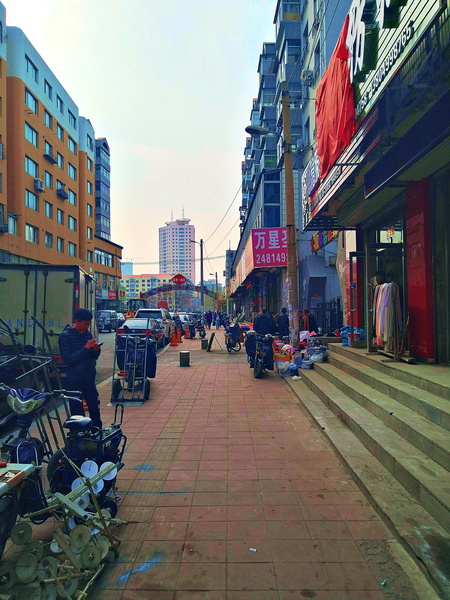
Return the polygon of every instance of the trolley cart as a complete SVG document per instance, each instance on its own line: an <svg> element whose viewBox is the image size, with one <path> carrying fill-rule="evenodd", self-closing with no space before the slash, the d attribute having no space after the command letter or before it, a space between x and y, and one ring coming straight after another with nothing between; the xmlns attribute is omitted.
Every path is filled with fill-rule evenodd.
<svg viewBox="0 0 450 600"><path fill-rule="evenodd" d="M150 379L155 377L157 362L156 350L157 342L150 337L149 330L138 330L128 329L125 334L117 334L116 338L113 371L112 395L111 399L112 403L142 402L149 399L150 394Z"/></svg>

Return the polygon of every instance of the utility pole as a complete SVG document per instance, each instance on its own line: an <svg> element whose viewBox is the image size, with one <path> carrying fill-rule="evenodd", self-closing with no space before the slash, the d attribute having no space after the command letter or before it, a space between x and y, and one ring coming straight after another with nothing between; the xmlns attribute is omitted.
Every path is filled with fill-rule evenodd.
<svg viewBox="0 0 450 600"><path fill-rule="evenodd" d="M218 276L216 271L215 274L216 292L216 311L219 312L220 306L219 302L218 285Z"/></svg>
<svg viewBox="0 0 450 600"><path fill-rule="evenodd" d="M290 117L290 99L289 92L286 82L282 94L282 111L284 142L285 199L286 222L287 234L287 271L288 293L288 307L290 327L290 337L295 346L299 341L298 293L297 256L295 206L292 152Z"/></svg>
<svg viewBox="0 0 450 600"><path fill-rule="evenodd" d="M203 239L200 239L200 275L201 283L200 281L201 289L201 311L203 317L204 311L204 278L203 251Z"/></svg>

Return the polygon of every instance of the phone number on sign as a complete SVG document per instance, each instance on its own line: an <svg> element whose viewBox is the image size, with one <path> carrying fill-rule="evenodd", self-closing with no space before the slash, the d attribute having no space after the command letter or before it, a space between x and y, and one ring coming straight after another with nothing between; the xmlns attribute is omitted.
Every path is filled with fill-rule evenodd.
<svg viewBox="0 0 450 600"><path fill-rule="evenodd" d="M262 264L279 264L286 263L287 259L286 253L274 253L260 254L256 254L255 259L255 265Z"/></svg>

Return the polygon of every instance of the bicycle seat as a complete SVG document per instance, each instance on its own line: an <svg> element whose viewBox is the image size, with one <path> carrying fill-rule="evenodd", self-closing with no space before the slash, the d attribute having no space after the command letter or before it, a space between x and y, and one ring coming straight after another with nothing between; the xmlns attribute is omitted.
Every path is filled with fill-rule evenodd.
<svg viewBox="0 0 450 600"><path fill-rule="evenodd" d="M64 422L63 426L71 432L84 432L90 430L92 426L92 420L88 417L84 417L80 415L73 415L68 419Z"/></svg>

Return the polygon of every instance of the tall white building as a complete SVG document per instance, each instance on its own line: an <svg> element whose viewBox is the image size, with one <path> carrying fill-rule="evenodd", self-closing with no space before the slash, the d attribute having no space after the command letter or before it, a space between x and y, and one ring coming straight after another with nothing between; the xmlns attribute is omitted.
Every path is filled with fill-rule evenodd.
<svg viewBox="0 0 450 600"><path fill-rule="evenodd" d="M186 219L183 214L183 218L166 223L164 227L159 228L159 269L161 273L182 274L193 282L196 282L195 273L195 248L196 244L189 240L195 240L195 227L189 224L191 219Z"/></svg>

